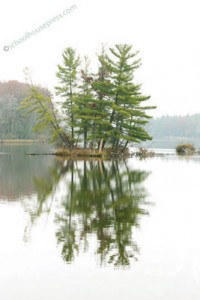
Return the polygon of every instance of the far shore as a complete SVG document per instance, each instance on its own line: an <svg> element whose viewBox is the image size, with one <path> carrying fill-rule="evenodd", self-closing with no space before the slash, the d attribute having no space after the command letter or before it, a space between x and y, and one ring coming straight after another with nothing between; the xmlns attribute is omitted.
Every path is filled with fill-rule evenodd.
<svg viewBox="0 0 200 300"><path fill-rule="evenodd" d="M40 140L26 139L0 139L0 144L20 144L35 143L43 143L45 142Z"/></svg>

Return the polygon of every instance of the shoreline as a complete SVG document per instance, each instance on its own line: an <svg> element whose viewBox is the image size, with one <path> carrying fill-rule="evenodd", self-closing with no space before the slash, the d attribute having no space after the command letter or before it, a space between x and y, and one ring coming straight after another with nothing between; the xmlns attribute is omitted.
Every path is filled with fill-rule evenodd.
<svg viewBox="0 0 200 300"><path fill-rule="evenodd" d="M22 139L21 139L0 139L0 145L13 144L29 144L40 143L44 143L43 141L39 140Z"/></svg>

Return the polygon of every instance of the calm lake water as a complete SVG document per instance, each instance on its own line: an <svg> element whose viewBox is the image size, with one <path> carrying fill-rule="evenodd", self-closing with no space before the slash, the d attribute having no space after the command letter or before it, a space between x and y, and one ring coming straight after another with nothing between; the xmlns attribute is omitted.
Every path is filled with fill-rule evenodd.
<svg viewBox="0 0 200 300"><path fill-rule="evenodd" d="M143 160L132 158L125 161L81 160L63 160L50 156L26 156L27 152L45 151L36 146L0 146L0 299L5 300L62 300L67 299L96 300L108 299L119 300L123 299L152 300L195 300L200 298L200 189L199 179L200 157L178 157L174 155Z"/></svg>

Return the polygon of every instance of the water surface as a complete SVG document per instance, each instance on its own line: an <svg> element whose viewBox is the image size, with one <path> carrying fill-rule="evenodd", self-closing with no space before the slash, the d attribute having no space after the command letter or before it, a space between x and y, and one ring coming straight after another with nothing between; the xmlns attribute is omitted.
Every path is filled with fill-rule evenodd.
<svg viewBox="0 0 200 300"><path fill-rule="evenodd" d="M0 147L0 158L0 235L1 239L0 258L0 297L7 300L44 299L102 299L102 297L110 299L137 299L141 300L174 299L200 299L200 260L199 177L199 157L183 157L171 156L141 160L132 158L125 161L81 160L61 160L51 156L28 156L24 153L41 150L36 146L6 146Z"/></svg>

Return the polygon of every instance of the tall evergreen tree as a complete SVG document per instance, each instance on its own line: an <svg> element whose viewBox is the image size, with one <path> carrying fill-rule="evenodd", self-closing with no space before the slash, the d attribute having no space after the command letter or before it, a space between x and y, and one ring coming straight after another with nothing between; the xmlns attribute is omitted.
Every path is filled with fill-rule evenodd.
<svg viewBox="0 0 200 300"><path fill-rule="evenodd" d="M61 96L64 100L63 107L66 118L66 122L71 132L71 137L73 141L75 139L74 128L74 122L75 120L73 111L74 97L76 96L77 90L77 71L80 64L80 59L78 55L76 54L76 50L72 48L69 47L64 50L62 57L63 55L63 66L59 65L58 66L57 79L58 77L60 85L56 87L56 94Z"/></svg>
<svg viewBox="0 0 200 300"><path fill-rule="evenodd" d="M83 142L84 148L87 148L88 138L89 140L89 135L91 130L92 122L94 114L93 109L94 105L94 98L91 86L91 83L93 79L89 71L90 62L89 58L85 56L84 59L84 64L82 70L81 68L79 91L77 95L74 99L75 104L73 110L74 115L76 116L76 121L75 119L74 127L77 128L77 132L79 137L83 137Z"/></svg>
<svg viewBox="0 0 200 300"><path fill-rule="evenodd" d="M89 59L85 56L85 61L83 69L81 71L81 84L79 87L79 92L77 97L75 101L76 102L75 109L76 120L78 129L79 133L82 134L83 138L84 148L88 147L88 142L90 141L89 145L92 148L100 145L104 137L105 139L105 123L107 127L110 124L106 121L108 120L106 109L106 101L102 98L104 98L101 90L98 90L98 80L104 80L99 77L103 75L99 69L99 73L96 80L94 77L89 71Z"/></svg>
<svg viewBox="0 0 200 300"><path fill-rule="evenodd" d="M111 80L113 87L114 95L111 97L112 101L112 110L110 114L110 123L112 127L109 133L110 135L110 141L112 148L116 150L119 146L125 149L129 142L133 142L138 143L138 142L151 139L148 133L144 130L143 126L147 123L150 116L146 114L146 110L156 108L152 106L141 106L142 103L150 98L149 96L143 96L140 90L142 85L135 84L133 83L135 70L139 68L140 64L140 59L136 59L138 52L132 52L132 46L125 44L121 45L116 45L115 48L110 48L111 56L106 55L104 62L110 72Z"/></svg>
<svg viewBox="0 0 200 300"><path fill-rule="evenodd" d="M112 107L113 85L110 76L111 74L109 69L105 62L106 55L106 51L104 46L102 46L101 52L98 56L99 64L98 71L92 84L93 89L95 93L96 105L97 116L99 116L95 123L95 125L93 128L94 132L93 133L93 137L97 139L98 145L98 149L101 151L104 147L109 137L109 132L111 128L110 117L111 105Z"/></svg>

